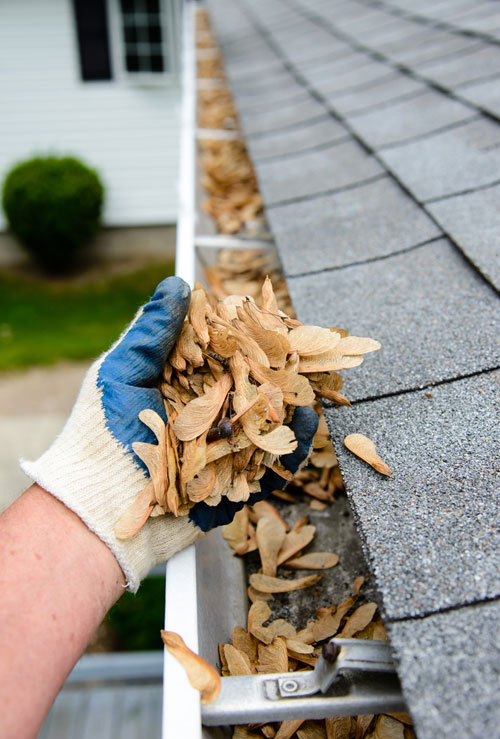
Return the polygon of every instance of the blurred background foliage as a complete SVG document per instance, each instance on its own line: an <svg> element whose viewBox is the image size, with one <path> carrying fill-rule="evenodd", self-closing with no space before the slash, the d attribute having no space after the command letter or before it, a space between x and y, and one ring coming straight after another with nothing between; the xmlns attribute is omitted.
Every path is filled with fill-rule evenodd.
<svg viewBox="0 0 500 739"><path fill-rule="evenodd" d="M0 270L0 371L21 368L38 364L49 364L61 359L82 359L94 357L108 348L132 318L135 310L149 299L159 281L175 273L173 260L147 265L138 270L117 276L98 278L80 284L67 281L42 281L31 276Z"/></svg>

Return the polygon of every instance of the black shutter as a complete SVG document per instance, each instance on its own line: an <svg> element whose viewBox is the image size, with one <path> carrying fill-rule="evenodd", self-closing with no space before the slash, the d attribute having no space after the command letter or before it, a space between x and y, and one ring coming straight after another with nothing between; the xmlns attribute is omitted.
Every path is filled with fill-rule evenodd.
<svg viewBox="0 0 500 739"><path fill-rule="evenodd" d="M81 72L82 79L86 81L101 80L111 80L112 74L110 56L108 25L106 6L106 0L73 0L77 31Z"/></svg>

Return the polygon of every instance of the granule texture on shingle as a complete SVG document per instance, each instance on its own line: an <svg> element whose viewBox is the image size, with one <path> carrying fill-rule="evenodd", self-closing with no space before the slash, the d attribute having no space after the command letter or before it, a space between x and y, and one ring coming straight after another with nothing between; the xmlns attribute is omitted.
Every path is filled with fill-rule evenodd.
<svg viewBox="0 0 500 739"><path fill-rule="evenodd" d="M329 88L330 85L335 85L335 81L345 75L355 74L360 75L367 68L372 68L373 62L367 54L358 52L351 50L349 53L333 61L329 59L324 60L320 60L315 64L308 65L307 69L302 71L302 75L310 85L322 91ZM293 61L293 51L287 54Z"/></svg>
<svg viewBox="0 0 500 739"><path fill-rule="evenodd" d="M311 121L325 115L325 107L309 96L304 98L302 102L297 102L275 106L271 106L267 109L263 109L243 118L243 126L246 136L251 137L257 135L261 135L269 132L292 127L307 121Z"/></svg>
<svg viewBox="0 0 500 739"><path fill-rule="evenodd" d="M261 108L268 108L270 104L277 105L282 104L286 106L292 104L297 100L304 100L304 91L303 87L291 81L284 85L280 85L278 90L275 90L262 95L251 94L247 96L241 96L237 99L239 103L238 108L239 117L243 119L247 115L251 115L254 110L259 112Z"/></svg>
<svg viewBox="0 0 500 739"><path fill-rule="evenodd" d="M464 195L459 195L427 205L429 211L477 268L500 292L500 184L493 187Z"/></svg>
<svg viewBox="0 0 500 739"><path fill-rule="evenodd" d="M335 75L328 76L326 75L320 80L313 80L316 88L330 101L334 100L339 96L346 92L350 92L357 87L367 86L389 78L393 75L393 68L390 66L381 62L368 61L369 62L353 69L349 67Z"/></svg>
<svg viewBox="0 0 500 739"><path fill-rule="evenodd" d="M500 505L498 499L500 484L500 461L498 453L500 434L500 411L499 406L500 372L496 371L411 393L358 404L352 408L326 409L325 414L349 496L383 602L384 612L388 619L408 617L500 595ZM394 470L391 478L384 477L346 450L342 442L349 433L360 433L370 437L376 444L379 455Z"/></svg>
<svg viewBox="0 0 500 739"><path fill-rule="evenodd" d="M398 670L405 696L411 707L411 712L416 724L419 739L480 739L498 737L498 711L500 676L500 601L467 606L455 611L432 615L423 619L389 624L389 637L398 657Z"/></svg>
<svg viewBox="0 0 500 739"><path fill-rule="evenodd" d="M403 64L411 69L418 69L422 65L448 55L460 54L472 48L476 48L481 44L477 40L428 28L426 37L422 34L418 43L414 45L405 40L395 41L383 49L383 53L395 62Z"/></svg>
<svg viewBox="0 0 500 739"><path fill-rule="evenodd" d="M257 76L264 75L268 79L276 77L281 78L286 72L284 67L282 61L273 54L265 54L259 53L255 59L253 52L235 64L231 64L230 77L233 85L244 85L248 83L252 84Z"/></svg>
<svg viewBox="0 0 500 739"><path fill-rule="evenodd" d="M422 76L444 87L452 90L463 85L496 75L500 75L500 48L496 45L490 45L484 44L484 46L452 58L447 58L436 61L419 70Z"/></svg>
<svg viewBox="0 0 500 739"><path fill-rule="evenodd" d="M422 202L477 188L500 180L500 148L495 148L500 142L500 126L486 119L482 118L443 132L433 134L426 138L381 151L380 157L393 174Z"/></svg>
<svg viewBox="0 0 500 739"><path fill-rule="evenodd" d="M395 73L392 77L369 87L365 87L348 92L335 98L335 108L339 113L348 118L360 115L365 111L384 108L394 101L413 97L427 89L424 84L406 75Z"/></svg>
<svg viewBox="0 0 500 739"><path fill-rule="evenodd" d="M404 101L396 102L380 110L369 112L352 118L350 122L352 127L364 141L374 148L378 148L393 144L402 143L443 128L455 123L471 119L478 114L468 106L453 100L439 92L431 90Z"/></svg>
<svg viewBox="0 0 500 739"><path fill-rule="evenodd" d="M276 76L269 78L265 75L259 75L247 80L239 82L234 88L239 90L238 100L240 96L246 100L253 98L256 102L268 96L270 105L272 104L274 92L281 86L286 86L293 85L294 81L293 77L288 71L281 73L276 72Z"/></svg>
<svg viewBox="0 0 500 739"><path fill-rule="evenodd" d="M344 266L399 252L417 244L442 235L439 228L391 178L387 177L343 192L270 209L268 213L268 219L279 249L284 272L288 276L317 271L319 264L322 269Z"/></svg>
<svg viewBox="0 0 500 739"><path fill-rule="evenodd" d="M262 162L257 168L257 174L262 195L267 206L298 198L307 197L361 183L383 173L383 169L374 158L365 152L353 139L344 143L334 144L329 148L319 151L304 152L280 161Z"/></svg>
<svg viewBox="0 0 500 739"><path fill-rule="evenodd" d="M500 85L498 79L489 79L462 88L457 92L457 96L463 100L479 107L497 117L500 117Z"/></svg>
<svg viewBox="0 0 500 739"><path fill-rule="evenodd" d="M321 119L313 122L307 122L302 125L283 131L279 131L252 138L247 141L248 148L252 159L256 162L270 158L291 155L314 148L350 138L345 128L328 115Z"/></svg>
<svg viewBox="0 0 500 739"><path fill-rule="evenodd" d="M500 366L500 343L498 339L498 327L500 323L500 302L494 292L446 239L442 239L403 254L391 256L385 259L336 271L288 278L288 286L293 303L301 322L345 328L356 335L373 337L381 342L383 349L366 357L363 364L350 372L344 372L346 396L353 400L400 392L495 367Z"/></svg>

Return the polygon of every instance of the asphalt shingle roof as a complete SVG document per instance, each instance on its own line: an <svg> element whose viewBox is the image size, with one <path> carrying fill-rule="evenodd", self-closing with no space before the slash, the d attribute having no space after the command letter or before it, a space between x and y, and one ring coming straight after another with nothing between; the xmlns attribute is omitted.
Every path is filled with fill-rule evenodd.
<svg viewBox="0 0 500 739"><path fill-rule="evenodd" d="M500 522L499 489L500 277L500 8L492 0L275 0L210 0L209 4L275 240L299 318L305 322L344 326L355 333L380 339L383 349L345 377L345 391L354 408L325 408L347 490L397 658L402 684L420 739L496 736L500 734ZM387 480L344 450L343 436L356 430L372 437L395 475Z"/></svg>

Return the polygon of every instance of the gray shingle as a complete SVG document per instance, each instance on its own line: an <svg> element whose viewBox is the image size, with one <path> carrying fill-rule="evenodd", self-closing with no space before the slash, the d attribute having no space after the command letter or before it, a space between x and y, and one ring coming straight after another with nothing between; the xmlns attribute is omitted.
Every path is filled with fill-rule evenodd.
<svg viewBox="0 0 500 739"><path fill-rule="evenodd" d="M280 85L278 89L273 92L269 92L265 95L237 96L237 109L241 116L250 115L272 108L278 105L289 106L298 103L302 103L308 93L306 93L303 86L293 81L291 81L285 85Z"/></svg>
<svg viewBox="0 0 500 739"><path fill-rule="evenodd" d="M393 623L389 628L391 643L396 650L399 663L399 672L406 697L410 704L419 739L478 739L498 736L498 717L500 670L500 602L494 602L467 607L453 612L432 615L422 620Z"/></svg>
<svg viewBox="0 0 500 739"><path fill-rule="evenodd" d="M268 214L270 225L279 247L282 264L286 275L295 275L349 264L391 254L440 235L440 230L389 177L348 191L276 208L271 209Z"/></svg>
<svg viewBox="0 0 500 739"><path fill-rule="evenodd" d="M461 98L466 101L486 110L493 115L500 118L500 76L498 78L477 83L460 89L457 94Z"/></svg>
<svg viewBox="0 0 500 739"><path fill-rule="evenodd" d="M264 133L300 124L306 121L311 121L325 115L325 108L310 96L306 94L302 102L276 106L270 100L270 106L266 109L264 108L259 111L255 111L250 115L246 115L243 119L243 127L247 136L260 135Z"/></svg>
<svg viewBox="0 0 500 739"><path fill-rule="evenodd" d="M237 65L231 64L230 75L232 84L238 87L244 87L249 81L252 85L256 78L263 76L267 78L272 78L276 76L281 77L286 70L281 60L270 54L258 54L257 58L247 59Z"/></svg>
<svg viewBox="0 0 500 739"><path fill-rule="evenodd" d="M237 98L241 96L246 97L252 97L256 99L269 96L270 103L277 88L290 85L296 83L293 77L289 72L285 71L268 77L267 75L257 75L244 83L241 81L234 83L233 91ZM230 73L228 78L232 79Z"/></svg>
<svg viewBox="0 0 500 739"><path fill-rule="evenodd" d="M414 45L408 43L408 41L396 41L391 45L384 49L384 53L392 59L397 62L405 65L411 67L443 57L453 54L460 54L470 49L479 48L482 44L475 39L463 36L456 35L443 31L441 32L434 29L429 29L427 40L422 36L418 44Z"/></svg>
<svg viewBox="0 0 500 739"><path fill-rule="evenodd" d="M500 472L497 441L500 437L500 414L498 406L499 371L492 377L490 373L433 387L430 393L422 391L377 400L347 408L327 409L325 413L347 490L383 601L383 608L388 619L405 618L500 595L500 509L498 503ZM343 440L349 433L361 433L373 439L380 456L394 471L391 479L381 475L345 449Z"/></svg>
<svg viewBox="0 0 500 739"><path fill-rule="evenodd" d="M365 360L364 365L345 375L346 395L352 399L367 398L422 386L500 365L500 343L497 338L500 319L500 304L492 289L468 266L455 248L445 238L410 252L367 264L347 267L335 272L288 278L291 297L300 319L303 323L339 326L361 336L370 336L381 341L383 349ZM279 242L280 255L285 253Z"/></svg>
<svg viewBox="0 0 500 739"><path fill-rule="evenodd" d="M308 64L306 68L297 67L310 85L314 87L327 85L333 81L344 75L357 74L364 68L373 64L372 60L365 54L351 50L348 54L332 61L331 59L323 57L313 64ZM290 51L289 56L293 64L293 55Z"/></svg>
<svg viewBox="0 0 500 739"><path fill-rule="evenodd" d="M500 290L500 185L474 193L450 198L429 205L428 209L446 231L483 274Z"/></svg>
<svg viewBox="0 0 500 739"><path fill-rule="evenodd" d="M357 116L351 120L351 125L358 134L374 148L378 148L388 145L408 141L458 122L471 119L477 114L467 106L460 103L437 91L430 90L405 101L395 103L380 110L370 112Z"/></svg>
<svg viewBox="0 0 500 739"><path fill-rule="evenodd" d="M251 156L255 162L272 157L278 157L299 152L343 139L348 135L346 129L329 115L315 122L307 122L290 130L280 131L249 139L248 144Z"/></svg>
<svg viewBox="0 0 500 739"><path fill-rule="evenodd" d="M500 128L486 119L480 119L441 133L437 133L427 138L382 151L379 154L391 171L412 191L416 198L422 201L445 196L490 184L500 180L500 149L488 148L497 146L500 142Z"/></svg>
<svg viewBox="0 0 500 739"><path fill-rule="evenodd" d="M352 54L352 49L346 44L330 37L329 42L316 46L312 46L309 44L297 48L293 45L283 46L283 53L293 64L298 71L304 71L310 68L329 61L334 62L341 60Z"/></svg>
<svg viewBox="0 0 500 739"><path fill-rule="evenodd" d="M421 67L418 71L422 76L447 88L452 89L471 82L478 81L486 77L490 77L496 74L500 75L500 49L497 45L485 45L482 48L443 59Z"/></svg>
<svg viewBox="0 0 500 739"><path fill-rule="evenodd" d="M359 114L368 109L387 105L397 98L410 97L427 89L424 84L404 74L398 73L384 81L353 91L342 94L335 98L335 109L347 117Z"/></svg>
<svg viewBox="0 0 500 739"><path fill-rule="evenodd" d="M257 165L257 174L260 188L267 206L299 198L306 197L357 184L381 174L383 170L373 157L369 156L357 143L349 141L345 143L335 144L331 148L319 151L301 153L283 160L266 162Z"/></svg>
<svg viewBox="0 0 500 739"><path fill-rule="evenodd" d="M393 68L389 65L382 62L371 61L357 68L351 69L347 68L344 72L340 72L335 75L327 76L322 80L318 80L314 84L323 96L329 100L335 100L338 95L348 92L362 86L368 86L378 81L382 81L391 77L394 73Z"/></svg>

